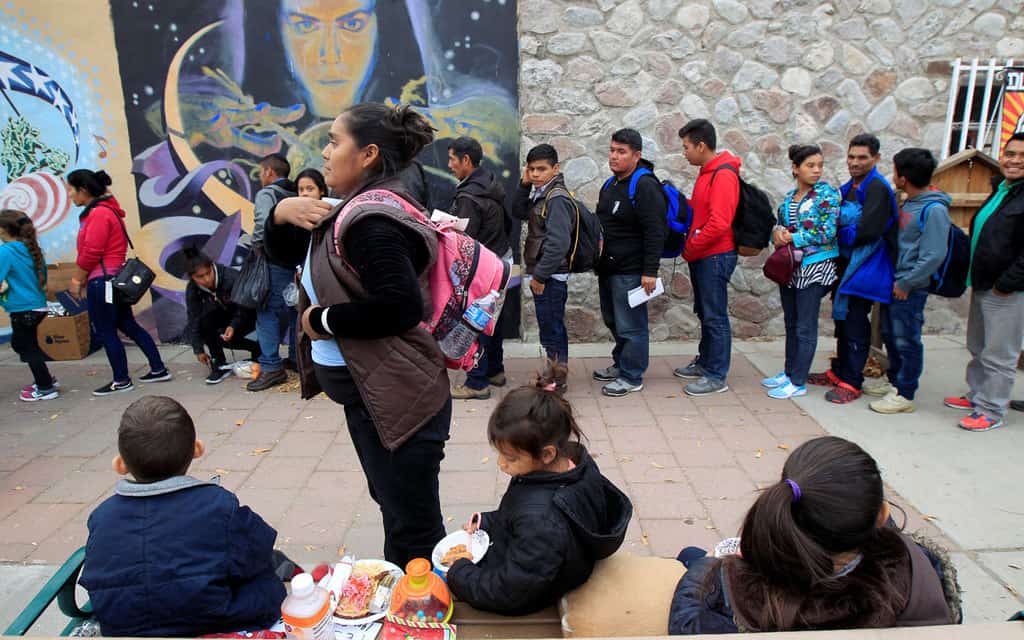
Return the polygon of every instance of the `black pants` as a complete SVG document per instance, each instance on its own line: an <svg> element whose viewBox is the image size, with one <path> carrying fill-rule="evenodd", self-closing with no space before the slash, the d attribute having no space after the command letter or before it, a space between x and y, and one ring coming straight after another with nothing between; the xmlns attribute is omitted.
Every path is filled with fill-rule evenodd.
<svg viewBox="0 0 1024 640"><path fill-rule="evenodd" d="M849 296L848 314L845 320L836 322L837 344L837 357L832 360L832 371L841 380L856 389L860 390L864 379L863 371L869 357L871 345L871 325L870 314L873 307L873 301L855 296Z"/></svg>
<svg viewBox="0 0 1024 640"><path fill-rule="evenodd" d="M261 353L259 345L256 341L244 338L255 329L255 319L238 327L232 340L226 343L220 337L231 323L232 316L228 311L219 309L209 312L201 317L199 324L200 334L209 353L214 367L225 364L226 360L224 347L241 350L249 351L252 360L256 360Z"/></svg>
<svg viewBox="0 0 1024 640"><path fill-rule="evenodd" d="M385 535L384 558L402 567L413 558L430 558L433 548L445 535L439 496L439 475L445 442L449 437L452 409L450 397L442 409L396 451L389 451L382 444L374 424L361 398L347 367L326 367L315 365L317 379L327 396L344 407L349 432L368 483L370 495L380 507Z"/></svg>
<svg viewBox="0 0 1024 640"><path fill-rule="evenodd" d="M11 340L12 349L18 354L23 362L27 363L33 375L34 383L39 390L50 390L53 385L53 380L46 364L46 357L38 345L38 327L47 316L46 312L37 311L11 312L10 317L12 333Z"/></svg>

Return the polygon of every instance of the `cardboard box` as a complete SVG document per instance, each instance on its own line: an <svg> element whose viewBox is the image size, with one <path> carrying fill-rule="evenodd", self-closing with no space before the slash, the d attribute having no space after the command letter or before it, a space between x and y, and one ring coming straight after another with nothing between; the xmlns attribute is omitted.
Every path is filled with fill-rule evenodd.
<svg viewBox="0 0 1024 640"><path fill-rule="evenodd" d="M59 361L80 360L91 354L91 333L88 313L84 312L70 316L48 317L38 326L38 342L40 347L49 359Z"/></svg>

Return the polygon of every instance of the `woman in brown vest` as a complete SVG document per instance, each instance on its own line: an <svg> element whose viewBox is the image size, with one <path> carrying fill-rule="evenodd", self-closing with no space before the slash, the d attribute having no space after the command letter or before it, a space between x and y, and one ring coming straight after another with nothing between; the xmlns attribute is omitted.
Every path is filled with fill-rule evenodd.
<svg viewBox="0 0 1024 640"><path fill-rule="evenodd" d="M349 432L368 482L370 494L381 508L385 533L384 558L401 566L414 557L427 557L445 533L440 507L438 476L451 421L450 388L443 357L435 341L419 324L430 315L431 301L425 275L437 256L436 235L382 197L353 207L339 220L340 207L309 198L282 199L267 221L265 247L270 254L302 263L300 294L301 329L298 358L303 398L310 398L322 391L344 408ZM393 108L380 103L364 103L347 108L332 124L328 143L323 152L325 181L333 193L347 200L367 191L385 191L412 201L397 174L433 139L433 129L424 117L408 107Z"/></svg>

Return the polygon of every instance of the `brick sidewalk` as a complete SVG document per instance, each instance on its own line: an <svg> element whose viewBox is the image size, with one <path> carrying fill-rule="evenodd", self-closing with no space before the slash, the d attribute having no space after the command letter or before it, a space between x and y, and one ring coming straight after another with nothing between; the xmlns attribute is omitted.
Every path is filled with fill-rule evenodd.
<svg viewBox="0 0 1024 640"><path fill-rule="evenodd" d="M279 530L278 546L302 563L334 558L342 547L363 557L380 555L383 543L379 512L369 497L339 406L323 397L301 402L296 391L249 393L233 378L218 386L205 385L199 364L171 362L176 379L114 397L94 398L89 391L103 382L104 361L54 365L64 390L58 401L30 404L13 399L25 371L4 365L2 375L6 412L0 419L0 562L59 563L85 541L88 513L110 494L116 479L109 465L116 452L116 427L123 408L146 392L174 396L191 411L208 452L191 470L198 477L220 474L224 484ZM761 375L744 355L734 354L730 376L731 392L698 399L688 397L670 371L689 357L653 357L644 392L617 399L600 396L599 384L590 379L590 369L606 365L605 359L573 359L569 396L601 470L631 497L636 511L623 548L636 554L674 556L683 545L711 546L722 538L735 535L758 487L777 481L787 451L825 431L793 402L768 400L759 385ZM460 526L474 510L494 509L509 480L497 468L486 438L486 420L499 399L497 394L488 401L456 401L452 428L441 475L441 496L449 530ZM539 363L535 359L514 359L507 362L512 385L526 383ZM906 504L909 530L922 529L945 541L940 532Z"/></svg>

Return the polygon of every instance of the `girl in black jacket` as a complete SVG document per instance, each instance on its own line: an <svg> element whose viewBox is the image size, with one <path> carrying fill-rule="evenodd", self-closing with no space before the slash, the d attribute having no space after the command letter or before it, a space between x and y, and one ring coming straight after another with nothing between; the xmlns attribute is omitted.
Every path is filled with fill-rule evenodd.
<svg viewBox="0 0 1024 640"><path fill-rule="evenodd" d="M513 478L497 511L474 515L466 529L471 532L478 527L488 532L493 545L478 566L463 558L455 562L448 572L448 584L453 594L476 608L507 615L524 615L554 604L566 593L586 582L596 561L615 553L623 541L632 512L631 501L602 474L581 443L583 436L575 421L571 406L556 390L556 380L565 378L564 365L551 364L532 386L524 386L509 393L489 418L488 437L498 454L498 467Z"/></svg>
<svg viewBox="0 0 1024 640"><path fill-rule="evenodd" d="M669 633L685 635L825 629L845 629L935 625L960 622L959 588L949 559L900 533L892 524L877 463L858 445L836 437L822 437L804 443L787 458L780 482L764 491L746 515L741 531L740 553L719 559L699 556L692 547L679 555L689 569L679 582L670 610Z"/></svg>

